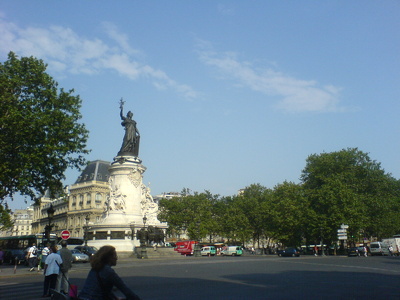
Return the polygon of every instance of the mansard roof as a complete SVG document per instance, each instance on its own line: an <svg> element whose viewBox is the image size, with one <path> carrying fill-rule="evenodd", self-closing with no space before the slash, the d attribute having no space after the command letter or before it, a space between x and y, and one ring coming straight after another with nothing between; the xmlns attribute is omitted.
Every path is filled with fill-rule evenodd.
<svg viewBox="0 0 400 300"><path fill-rule="evenodd" d="M110 165L110 162L108 162L100 160L96 160L96 161L89 162L89 163L78 178L77 179L75 183L75 184L80 183L92 181L97 181L108 182L109 178L109 173L108 169Z"/></svg>

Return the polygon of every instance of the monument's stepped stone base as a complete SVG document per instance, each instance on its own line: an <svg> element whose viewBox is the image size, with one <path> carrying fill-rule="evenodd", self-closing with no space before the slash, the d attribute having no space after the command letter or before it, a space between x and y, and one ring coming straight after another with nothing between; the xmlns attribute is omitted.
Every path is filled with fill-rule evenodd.
<svg viewBox="0 0 400 300"><path fill-rule="evenodd" d="M148 258L166 258L170 257L172 258L176 258L185 257L174 251L174 248L168 247L159 247L155 252L153 247L146 247L147 251L147 254ZM137 256L138 252L141 253L141 248L136 246L134 254L132 251L124 251L118 252L118 257L124 258L128 258L129 257L137 259Z"/></svg>

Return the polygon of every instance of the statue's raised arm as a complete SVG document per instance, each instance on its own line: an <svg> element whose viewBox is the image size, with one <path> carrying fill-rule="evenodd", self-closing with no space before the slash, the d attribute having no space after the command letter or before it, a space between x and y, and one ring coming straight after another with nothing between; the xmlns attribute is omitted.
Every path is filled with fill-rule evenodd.
<svg viewBox="0 0 400 300"><path fill-rule="evenodd" d="M139 151L139 147L140 135L138 130L136 126L136 122L132 118L134 114L130 111L127 113L126 118L123 114L123 107L125 103L121 97L120 103L119 101L120 107L120 116L122 121L121 124L125 129L125 133L122 145L120 150L118 154L120 156L138 156Z"/></svg>
<svg viewBox="0 0 400 300"><path fill-rule="evenodd" d="M120 105L120 116L123 121L125 118L123 115L123 108L125 101L123 101L123 98L121 98L119 103Z"/></svg>

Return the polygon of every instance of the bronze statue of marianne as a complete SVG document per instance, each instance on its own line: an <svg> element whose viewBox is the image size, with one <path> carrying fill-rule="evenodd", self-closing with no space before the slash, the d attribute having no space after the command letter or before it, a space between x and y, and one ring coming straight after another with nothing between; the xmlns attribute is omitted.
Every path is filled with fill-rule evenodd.
<svg viewBox="0 0 400 300"><path fill-rule="evenodd" d="M137 128L136 123L132 118L134 114L130 111L127 113L126 118L123 114L123 110L124 102L121 98L120 103L120 116L122 121L121 124L125 129L125 133L120 151L118 152L118 156L134 156L138 157L139 151L140 134Z"/></svg>

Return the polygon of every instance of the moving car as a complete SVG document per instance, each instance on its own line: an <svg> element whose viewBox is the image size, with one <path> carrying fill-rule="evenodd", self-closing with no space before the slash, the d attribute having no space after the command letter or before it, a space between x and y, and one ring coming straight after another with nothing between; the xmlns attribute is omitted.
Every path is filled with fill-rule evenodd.
<svg viewBox="0 0 400 300"><path fill-rule="evenodd" d="M278 250L278 256L289 257L299 257L300 255L300 250L294 247L289 247L284 250Z"/></svg>
<svg viewBox="0 0 400 300"><path fill-rule="evenodd" d="M83 253L76 249L72 249L71 252L72 252L73 262L82 262L84 263L89 262L89 256Z"/></svg>
<svg viewBox="0 0 400 300"><path fill-rule="evenodd" d="M80 251L85 254L87 254L89 257L93 255L97 252L98 249L96 247L90 246L77 246L74 248Z"/></svg>
<svg viewBox="0 0 400 300"><path fill-rule="evenodd" d="M349 258L351 256L366 256L365 253L366 255L365 248L363 247L353 247L348 249L348 254Z"/></svg>

